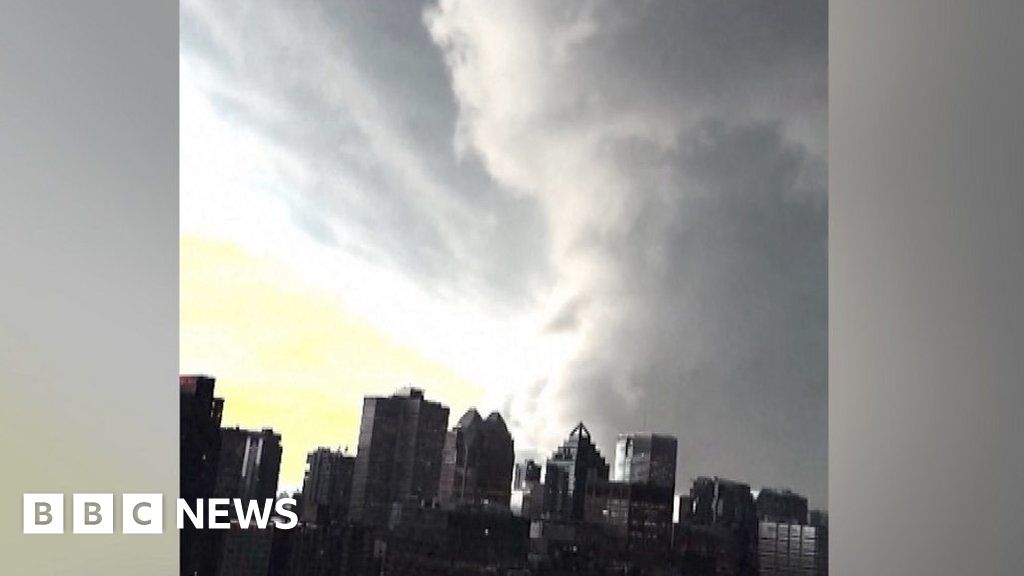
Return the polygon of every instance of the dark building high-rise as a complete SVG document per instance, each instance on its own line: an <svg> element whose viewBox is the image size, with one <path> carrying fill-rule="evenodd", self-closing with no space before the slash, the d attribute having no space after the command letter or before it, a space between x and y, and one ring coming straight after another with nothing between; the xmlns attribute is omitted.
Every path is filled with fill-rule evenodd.
<svg viewBox="0 0 1024 576"><path fill-rule="evenodd" d="M308 454L306 470L302 490L300 517L303 522L312 523L321 523L344 522L347 518L351 496L352 476L356 457L348 455L341 451L332 451L327 448L322 447Z"/></svg>
<svg viewBox="0 0 1024 576"><path fill-rule="evenodd" d="M581 421L570 433L563 445L558 448L546 462L544 484L544 514L550 518L564 520L583 520L587 484L591 481L608 481L609 466L592 441L589 432Z"/></svg>
<svg viewBox="0 0 1024 576"><path fill-rule="evenodd" d="M215 378L206 376L193 375L179 377L180 399L179 413L180 457L180 497L192 501L197 498L208 498L212 496L216 481L217 466L220 450L220 427L223 408L223 399L214 397Z"/></svg>
<svg viewBox="0 0 1024 576"><path fill-rule="evenodd" d="M749 485L720 478L699 477L693 483L690 493L692 512L688 522L684 523L682 533L686 533L686 524L713 529L710 533L715 535L715 545L718 549L717 556L725 567L718 572L746 576L756 574L758 526L756 506Z"/></svg>
<svg viewBox="0 0 1024 576"><path fill-rule="evenodd" d="M379 533L376 544L380 560L378 574L432 576L513 574L526 567L528 561L530 524L528 520L513 516L509 511L494 507L480 507L469 506L452 509L436 508L410 508L407 515L387 533Z"/></svg>
<svg viewBox="0 0 1024 576"><path fill-rule="evenodd" d="M276 498L282 451L280 435L268 428L258 431L245 430L236 427L221 429L221 446L216 483L214 493L215 497L265 500Z"/></svg>
<svg viewBox="0 0 1024 576"><path fill-rule="evenodd" d="M542 469L534 460L529 459L521 463L515 463L513 471L513 490L526 490L541 483Z"/></svg>
<svg viewBox="0 0 1024 576"><path fill-rule="evenodd" d="M447 433L442 460L439 499L443 505L474 504L489 504L508 508L510 502L512 469L515 457L513 440L500 414L493 412L484 420L474 408L465 413L452 430Z"/></svg>
<svg viewBox="0 0 1024 576"><path fill-rule="evenodd" d="M765 488L760 491L756 499L757 516L760 521L777 522L795 524L806 524L808 520L808 503L806 497L787 490L780 490Z"/></svg>
<svg viewBox="0 0 1024 576"><path fill-rule="evenodd" d="M764 521L759 523L758 538L759 572L760 576L826 576L828 572L828 547L827 528L783 522Z"/></svg>
<svg viewBox="0 0 1024 576"><path fill-rule="evenodd" d="M717 477L713 478L701 477L694 480L690 494L693 510L692 518L697 525L756 525L756 508L749 485Z"/></svg>
<svg viewBox="0 0 1024 576"><path fill-rule="evenodd" d="M387 525L394 503L429 502L437 499L442 453L446 435L449 411L447 407L425 399L420 389L406 388L389 397L366 397L364 401L357 454L353 472L352 491L349 514L351 519L375 526Z"/></svg>
<svg viewBox="0 0 1024 576"><path fill-rule="evenodd" d="M677 440L674 436L648 433L627 433L618 435L612 479L619 482L651 484L669 488L674 490L677 454Z"/></svg>
<svg viewBox="0 0 1024 576"><path fill-rule="evenodd" d="M681 522L692 520L693 507L692 504L692 497L688 494L683 494L679 495L676 495L675 507L676 517L675 522Z"/></svg>
<svg viewBox="0 0 1024 576"><path fill-rule="evenodd" d="M621 542L634 560L666 557L671 547L673 518L677 440L671 436L647 433L619 434L616 447L613 482L590 482L586 490L585 518L588 522L604 526L610 535Z"/></svg>
<svg viewBox="0 0 1024 576"><path fill-rule="evenodd" d="M669 555L672 540L673 492L671 488L652 483L637 483L594 481L587 484L584 521L603 527L608 535L628 552L630 558L635 561L661 560Z"/></svg>
<svg viewBox="0 0 1024 576"><path fill-rule="evenodd" d="M179 409L179 449L180 477L179 496L194 507L198 499L207 499L213 496L220 450L220 426L224 400L214 397L215 379L207 376L185 375L179 377L180 404ZM186 523L180 534L179 556L180 572L183 576L212 576L216 571L219 558L219 541L215 537L210 537Z"/></svg>
<svg viewBox="0 0 1024 576"><path fill-rule="evenodd" d="M513 481L510 507L515 515L531 519L541 518L543 514L543 505L544 491L541 482L543 468L531 459L521 463L516 463L513 472Z"/></svg>

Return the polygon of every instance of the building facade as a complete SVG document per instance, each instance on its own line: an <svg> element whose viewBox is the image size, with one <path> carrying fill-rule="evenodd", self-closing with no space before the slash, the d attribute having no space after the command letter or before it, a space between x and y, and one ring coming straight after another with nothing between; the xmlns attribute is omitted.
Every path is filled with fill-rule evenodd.
<svg viewBox="0 0 1024 576"><path fill-rule="evenodd" d="M678 440L673 436L649 433L625 433L618 436L616 447L612 480L619 482L653 484L674 490L675 484Z"/></svg>
<svg viewBox="0 0 1024 576"><path fill-rule="evenodd" d="M562 520L583 520L587 485L592 481L608 481L609 466L592 441L589 431L581 421L570 433L563 445L558 448L546 462L544 477L544 514L547 518Z"/></svg>
<svg viewBox="0 0 1024 576"><path fill-rule="evenodd" d="M352 480L355 458L339 450L335 451L322 447L307 454L307 465L301 495L300 518L305 523L341 523L347 520L351 494Z"/></svg>
<svg viewBox="0 0 1024 576"><path fill-rule="evenodd" d="M221 444L216 483L214 493L215 497L264 500L276 498L282 452L281 436L268 428L258 431L245 430L236 427L221 429Z"/></svg>
<svg viewBox="0 0 1024 576"><path fill-rule="evenodd" d="M748 576L757 573L758 524L756 506L749 485L717 477L699 477L694 481L690 491L691 513L688 521L679 523L683 534L698 534L709 537L709 542L713 543L714 555L718 573ZM692 525L696 530L690 529L687 525Z"/></svg>
<svg viewBox="0 0 1024 576"><path fill-rule="evenodd" d="M763 576L825 576L828 572L828 551L827 528L793 523L764 521L759 523L758 537L759 573Z"/></svg>
<svg viewBox="0 0 1024 576"><path fill-rule="evenodd" d="M447 434L442 460L439 499L442 505L451 506L464 504L475 505L491 505L508 508L510 504L512 474L515 456L513 440L502 417L496 411L483 420L475 409L470 409Z"/></svg>
<svg viewBox="0 0 1024 576"><path fill-rule="evenodd" d="M388 524L391 511L395 504L412 502L427 503L437 500L442 452L446 437L449 409L441 404L426 400L421 390L407 387L388 397L365 397L360 428L358 449L354 465L349 515L352 520L375 526Z"/></svg>
<svg viewBox="0 0 1024 576"><path fill-rule="evenodd" d="M757 513L759 521L779 522L797 524L806 524L808 520L808 503L807 498L791 491L765 488L758 493L756 500Z"/></svg>
<svg viewBox="0 0 1024 576"><path fill-rule="evenodd" d="M207 376L193 375L179 377L180 402L179 409L179 460L180 464L179 495L194 507L197 499L207 499L213 496L216 483L221 442L220 427L224 400L214 396L215 379ZM219 540L215 537L210 537L208 532L200 531L187 523L181 531L179 551L180 573L184 576L213 576L216 572L220 555Z"/></svg>

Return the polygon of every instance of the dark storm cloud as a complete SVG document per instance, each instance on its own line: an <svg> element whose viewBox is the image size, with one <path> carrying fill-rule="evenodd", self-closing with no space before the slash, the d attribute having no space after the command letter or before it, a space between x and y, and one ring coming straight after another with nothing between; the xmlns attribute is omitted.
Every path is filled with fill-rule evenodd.
<svg viewBox="0 0 1024 576"><path fill-rule="evenodd" d="M520 449L546 453L582 418L609 457L615 432L642 429L674 433L680 438L680 489L691 475L721 474L759 485L784 485L808 494L816 506L827 499L827 2L528 1L500 3L442 0L438 3L315 3L185 2L182 7L182 49L220 115L289 151L303 166L302 174L282 177L282 191L298 225L319 241L398 269L432 293L483 301L486 307L538 316L537 338L572 342L560 361L522 384L501 406Z"/></svg>
<svg viewBox="0 0 1024 576"><path fill-rule="evenodd" d="M692 199L683 194L666 195L646 204L621 238L594 237L588 249L602 251L619 264L620 281L611 289L618 314L615 322L595 331L584 353L574 361L564 387L578 402L572 409L594 421L593 431L609 447L616 431L644 428L667 430L679 434L681 471L685 474L716 473L773 485L797 484L821 502L827 458L827 299L826 295L827 223L825 203L795 200L791 192L802 185L816 188L808 193L823 199L825 181L801 182L822 161L783 139L776 125L755 124L733 127L713 121L703 125L671 162L701 194Z"/></svg>
<svg viewBox="0 0 1024 576"><path fill-rule="evenodd" d="M681 480L700 474L720 474L762 485L784 485L807 493L818 506L827 499L827 400L826 3L644 2L519 3L499 8L452 0L427 13L426 21L446 57L460 109L460 135L498 181L536 196L547 214L558 291L546 329L576 334L578 346L527 403L510 402L510 410L524 414L538 407L533 397L546 397L545 418L532 420L537 444L550 443L569 429L552 430L545 421L565 427L579 419L587 420L607 455L616 432L640 429L670 432L679 436Z"/></svg>
<svg viewBox="0 0 1024 576"><path fill-rule="evenodd" d="M529 302L532 290L545 273L543 224L534 202L504 190L489 178L474 159L458 159L451 145L456 110L441 59L422 24L422 4L407 2L381 4L346 2L334 3L184 2L181 11L182 53L202 81L202 90L220 115L242 131L251 131L280 147L303 164L305 181L282 181L276 191L293 210L293 221L313 238L413 275L425 289L454 297L479 298L515 309Z"/></svg>

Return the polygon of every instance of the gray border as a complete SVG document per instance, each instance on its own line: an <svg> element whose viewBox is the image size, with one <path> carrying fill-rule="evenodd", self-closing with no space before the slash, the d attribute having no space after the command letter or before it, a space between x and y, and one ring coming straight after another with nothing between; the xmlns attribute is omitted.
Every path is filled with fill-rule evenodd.
<svg viewBox="0 0 1024 576"><path fill-rule="evenodd" d="M172 506L166 514L164 536L22 535L22 492L62 492L69 507L72 492L160 492L171 506L177 491L178 241L178 8L176 2L24 2L5 3L0 14L0 337L0 544L0 572L5 574L150 575L177 574L177 537Z"/></svg>
<svg viewBox="0 0 1024 576"><path fill-rule="evenodd" d="M1024 464L1020 410L1024 405L1024 305L1020 303L1024 263L1024 145L1023 2L891 1L837 0L830 4L830 453L831 561L834 575L867 575L1024 574Z"/></svg>

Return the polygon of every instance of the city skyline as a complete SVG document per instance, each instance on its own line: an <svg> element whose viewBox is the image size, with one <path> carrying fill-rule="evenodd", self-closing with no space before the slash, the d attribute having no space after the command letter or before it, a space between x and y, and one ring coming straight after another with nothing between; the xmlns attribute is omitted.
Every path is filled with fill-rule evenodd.
<svg viewBox="0 0 1024 576"><path fill-rule="evenodd" d="M708 477L742 481L747 479L719 474L713 469L703 470L686 470L685 462L677 462L678 440L673 436L653 430L614 431L617 440L609 451L596 447L608 470L607 481L630 483L640 481L665 485L664 480L657 480L659 476L650 474L651 469L650 460L654 455L651 451L644 455L645 466L636 469L645 471L642 475L626 474L620 476L620 469L624 469L622 458L632 462L636 457L632 454L627 455L620 449L624 438L646 437L649 444L654 439L660 439L671 447L671 460L676 466L664 472L673 479L670 483L676 496L693 481ZM278 493L289 493L300 492L308 478L310 457L324 452L355 459L358 454L358 441L352 445L324 442L305 449L291 450L287 449L287 438L282 438L279 429L268 423L249 429L240 428L240 424L223 421L220 429L227 434L238 433L258 436L276 432L280 452L276 461L279 466L283 459L280 455L292 452L301 453L303 464L303 475L298 483L287 482L282 475L278 483ZM365 410L367 400L378 400L411 394L438 405L449 412L448 424L444 429L448 436L466 426L466 419L473 414L480 419L477 409L471 406L461 416L450 410L443 400L429 395L428 391L414 386L402 386L376 397L365 397L361 406ZM570 439L574 438L579 430L590 439L589 430L581 420L571 430L564 432L562 440L555 445L540 449L535 456L516 456L508 468L509 488L514 490L513 470L524 464L529 460L538 462L542 471L547 467L546 463ZM785 483L774 485L761 485L756 488L756 483L750 483L751 491L755 496L761 491L799 495L805 499L805 508L827 512L827 502L820 503L807 500L806 496ZM182 374L182 378L190 379L197 378L220 382L218 377L208 374ZM225 413L232 400L218 391ZM438 499L444 500L438 487ZM439 479L443 482L444 475L439 472ZM684 472L680 475L676 472L680 467ZM496 411L491 413L501 417L500 412ZM355 434L358 440L359 432L358 426ZM541 479L547 475L542 472Z"/></svg>
<svg viewBox="0 0 1024 576"><path fill-rule="evenodd" d="M289 502L297 516L290 526L270 524L251 531L237 510L223 533L203 533L185 525L180 546L183 575L304 576L311 574L483 574L652 573L761 575L827 574L828 512L809 509L806 497L786 489L754 490L745 482L704 474L692 479L687 493L678 493L675 473L678 444L674 436L651 433L619 433L613 468L592 441L590 430L579 421L540 467L531 460L515 464L514 441L499 413L493 412L485 419L472 407L448 429L450 410L415 387L400 388L389 396L364 397L356 455L320 448L310 452L301 493L278 493L282 436L270 428L254 431L222 426L221 415L227 400L216 395L216 379L207 375L180 375L180 491L185 500L207 497L277 506Z"/></svg>
<svg viewBox="0 0 1024 576"><path fill-rule="evenodd" d="M181 198L181 372L218 374L226 404L224 422L250 428L273 425L287 444L280 475L289 486L301 484L305 452L322 444L355 447L361 398L414 384L443 399L453 413L499 411L516 441L517 460L543 457L577 421L588 422L603 453L610 456L618 432L659 430L679 438L679 474L711 472L765 486L790 486L820 506L828 502L827 237L827 2L786 2L763 6L716 3L521 2L488 9L458 0L331 4L186 0L180 10Z"/></svg>

